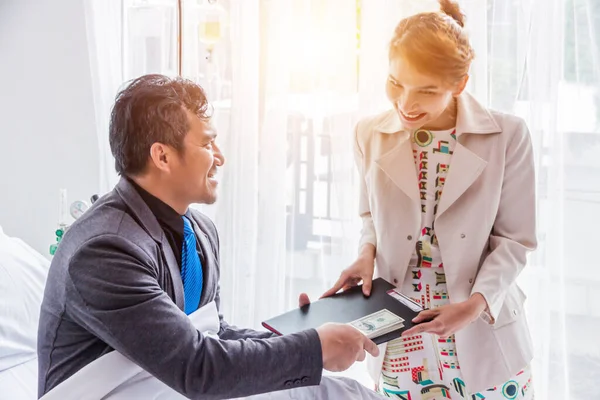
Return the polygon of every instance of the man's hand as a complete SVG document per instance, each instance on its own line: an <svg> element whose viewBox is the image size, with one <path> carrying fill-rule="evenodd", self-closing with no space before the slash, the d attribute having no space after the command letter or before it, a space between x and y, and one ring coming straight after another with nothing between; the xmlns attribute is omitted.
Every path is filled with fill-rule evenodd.
<svg viewBox="0 0 600 400"><path fill-rule="evenodd" d="M310 304L311 302L307 294L305 293L301 293L299 297L299 308L301 308L306 305Z"/></svg>
<svg viewBox="0 0 600 400"><path fill-rule="evenodd" d="M327 370L334 372L338 372L343 371L350 367L355 361L364 361L367 352L374 356L379 356L379 350L377 345L356 329L346 324L329 323L321 326L317 330L321 343L323 358L323 367ZM299 308L311 303L306 293L301 293L299 297Z"/></svg>
<svg viewBox="0 0 600 400"><path fill-rule="evenodd" d="M410 336L415 334L430 333L437 335L442 338L446 338L460 330L478 318L481 313L486 307L486 302L483 296L479 293L475 293L469 300L460 303L450 304L435 309L422 311L411 322L417 323L428 321L415 326L403 332L401 336Z"/></svg>
<svg viewBox="0 0 600 400"><path fill-rule="evenodd" d="M333 372L338 372L346 370L355 362L364 360L367 352L375 357L379 355L379 350L377 345L356 329L348 325L342 324L329 323L317 328L317 332L321 341L323 360L323 368Z"/></svg>

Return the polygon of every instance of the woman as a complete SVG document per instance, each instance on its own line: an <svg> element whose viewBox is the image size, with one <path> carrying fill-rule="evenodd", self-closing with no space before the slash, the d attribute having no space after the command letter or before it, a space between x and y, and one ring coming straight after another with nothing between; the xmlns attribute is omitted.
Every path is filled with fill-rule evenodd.
<svg viewBox="0 0 600 400"><path fill-rule="evenodd" d="M534 162L528 129L521 118L488 110L465 92L470 64L474 55L463 27L463 16L454 1L440 0L441 12L417 14L398 23L390 48L387 93L394 109L359 122L356 129L356 159L361 178L360 212L363 222L360 255L325 296L363 281L363 291L369 295L373 273L393 283L426 309L414 320L421 323L406 331L402 337L387 344L377 359L372 359L369 368L380 392L403 399L463 398L474 399L532 399L529 363L532 358L532 347L523 309L524 296L515 281L526 262L526 254L536 247Z"/></svg>

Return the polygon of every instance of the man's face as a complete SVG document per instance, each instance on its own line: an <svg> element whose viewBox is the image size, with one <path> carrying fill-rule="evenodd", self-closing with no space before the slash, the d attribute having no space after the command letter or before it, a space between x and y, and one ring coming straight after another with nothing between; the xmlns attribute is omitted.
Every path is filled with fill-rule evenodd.
<svg viewBox="0 0 600 400"><path fill-rule="evenodd" d="M223 155L215 142L217 135L209 120L202 120L192 113L186 110L188 116L189 130L184 140L184 146L179 158L171 167L171 175L174 191L177 192L179 198L184 199L190 203L212 204L216 201L218 181L216 176L218 168L224 164L225 160Z"/></svg>

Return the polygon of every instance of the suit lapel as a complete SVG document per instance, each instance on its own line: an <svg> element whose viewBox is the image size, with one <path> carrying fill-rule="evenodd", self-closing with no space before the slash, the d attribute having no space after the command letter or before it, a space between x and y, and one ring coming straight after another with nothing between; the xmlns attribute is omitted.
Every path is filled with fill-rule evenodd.
<svg viewBox="0 0 600 400"><path fill-rule="evenodd" d="M142 228L158 243L162 250L171 276L176 305L182 310L184 310L184 299L183 286L179 266L172 249L165 237L164 232L155 216L136 190L126 178L121 178L116 187L116 191L127 205Z"/></svg>
<svg viewBox="0 0 600 400"><path fill-rule="evenodd" d="M172 248L167 240L163 240L161 243L161 247L172 279L175 298L176 303L178 307L183 311L185 308L185 303L183 287L183 283L181 277L181 271L178 263Z"/></svg>

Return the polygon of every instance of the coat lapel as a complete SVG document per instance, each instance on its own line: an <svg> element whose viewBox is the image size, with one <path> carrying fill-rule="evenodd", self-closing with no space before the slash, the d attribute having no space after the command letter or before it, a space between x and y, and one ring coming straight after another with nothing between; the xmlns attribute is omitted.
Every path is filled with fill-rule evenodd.
<svg viewBox="0 0 600 400"><path fill-rule="evenodd" d="M402 126L395 111L391 111L374 129L378 132L386 134L381 139L381 148L390 149L374 161L397 187L407 196L413 201L418 203L419 199L418 183L415 163L409 133L402 130Z"/></svg>
<svg viewBox="0 0 600 400"><path fill-rule="evenodd" d="M385 173L396 186L407 196L414 202L418 202L419 198L418 183L416 169L411 145L407 132L400 132L395 134L393 138L397 141L393 148L378 159L374 161Z"/></svg>
<svg viewBox="0 0 600 400"><path fill-rule="evenodd" d="M458 200L477 179L486 167L487 162L470 149L467 144L467 135L486 135L503 132L487 109L478 103L476 99L467 93L463 93L457 100L457 119L456 130L457 142L450 163L449 171L439 203L436 218L443 214L454 203Z"/></svg>
<svg viewBox="0 0 600 400"><path fill-rule="evenodd" d="M481 174L488 163L464 146L457 142L454 152L451 159L449 171L438 206L437 217L443 214L476 180Z"/></svg>

